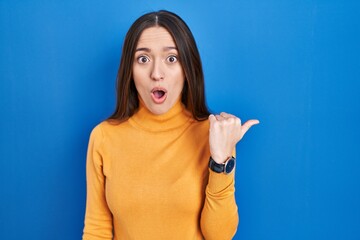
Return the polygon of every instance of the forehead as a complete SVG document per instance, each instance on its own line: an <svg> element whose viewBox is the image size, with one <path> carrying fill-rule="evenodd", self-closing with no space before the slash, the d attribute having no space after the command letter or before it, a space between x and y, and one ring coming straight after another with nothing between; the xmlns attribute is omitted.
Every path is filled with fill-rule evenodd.
<svg viewBox="0 0 360 240"><path fill-rule="evenodd" d="M137 44L137 48L143 48L141 47L152 48L156 48L157 46L164 47L176 47L176 45L171 35L165 28L161 27L152 27L145 29L141 34Z"/></svg>

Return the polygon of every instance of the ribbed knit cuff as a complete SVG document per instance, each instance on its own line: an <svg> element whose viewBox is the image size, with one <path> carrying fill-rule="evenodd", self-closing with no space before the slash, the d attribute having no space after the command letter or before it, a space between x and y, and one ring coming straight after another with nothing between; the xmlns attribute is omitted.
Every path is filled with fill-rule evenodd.
<svg viewBox="0 0 360 240"><path fill-rule="evenodd" d="M229 174L219 173L213 172L213 171L209 169L209 178L208 185L207 187L209 192L213 194L225 192L223 191L230 191L234 192L235 189L234 186L235 171Z"/></svg>

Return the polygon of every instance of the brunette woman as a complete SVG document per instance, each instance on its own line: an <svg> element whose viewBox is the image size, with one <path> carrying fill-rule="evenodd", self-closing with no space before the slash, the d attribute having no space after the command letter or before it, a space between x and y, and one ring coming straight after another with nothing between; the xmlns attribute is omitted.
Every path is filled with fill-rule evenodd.
<svg viewBox="0 0 360 240"><path fill-rule="evenodd" d="M95 127L90 138L87 159L87 203L83 239L158 239L203 239L212 240L231 239L235 234L238 223L238 212L234 194L234 182L235 162L234 151L236 144L251 126L259 122L252 119L241 125L240 119L230 114L224 113L217 115L210 114L206 106L204 91L204 78L199 53L193 35L184 21L176 14L166 11L160 11L146 14L137 19L130 28L125 38L120 65L117 77L117 100L116 109L109 119Z"/></svg>

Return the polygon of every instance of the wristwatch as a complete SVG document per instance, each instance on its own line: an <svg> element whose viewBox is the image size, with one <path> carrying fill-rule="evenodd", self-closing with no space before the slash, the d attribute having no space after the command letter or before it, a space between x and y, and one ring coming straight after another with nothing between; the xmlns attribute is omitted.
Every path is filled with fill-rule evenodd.
<svg viewBox="0 0 360 240"><path fill-rule="evenodd" d="M233 170L235 167L235 158L233 157L228 158L224 163L220 164L216 163L212 158L210 155L209 164L209 168L213 171L217 173L221 173L230 174Z"/></svg>

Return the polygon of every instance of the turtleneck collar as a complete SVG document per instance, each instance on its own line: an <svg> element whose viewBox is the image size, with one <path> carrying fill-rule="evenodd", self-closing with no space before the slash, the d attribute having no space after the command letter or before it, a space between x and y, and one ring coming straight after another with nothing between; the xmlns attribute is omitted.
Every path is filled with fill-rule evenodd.
<svg viewBox="0 0 360 240"><path fill-rule="evenodd" d="M167 131L178 128L188 123L192 120L192 115L185 107L182 103L180 97L178 100L170 110L164 114L156 115L149 111L141 99L139 99L139 108L137 112L129 119L129 122L135 126L147 131L152 132L158 132Z"/></svg>

